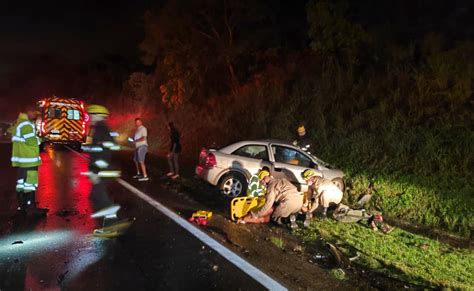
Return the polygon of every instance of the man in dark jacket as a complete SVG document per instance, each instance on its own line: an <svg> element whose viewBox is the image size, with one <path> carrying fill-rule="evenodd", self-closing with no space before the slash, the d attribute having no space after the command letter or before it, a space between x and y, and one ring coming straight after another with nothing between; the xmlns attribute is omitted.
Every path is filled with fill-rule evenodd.
<svg viewBox="0 0 474 291"><path fill-rule="evenodd" d="M168 159L170 170L170 171L167 175L167 176L173 178L171 179L175 179L179 178L179 166L178 162L179 154L181 153L180 134L178 130L176 128L173 122L169 122L168 127L170 131L170 150L168 155Z"/></svg>

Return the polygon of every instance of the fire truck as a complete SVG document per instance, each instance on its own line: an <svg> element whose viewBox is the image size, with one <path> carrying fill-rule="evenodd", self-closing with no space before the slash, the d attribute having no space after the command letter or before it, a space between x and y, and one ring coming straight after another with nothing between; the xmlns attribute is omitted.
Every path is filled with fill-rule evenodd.
<svg viewBox="0 0 474 291"><path fill-rule="evenodd" d="M36 123L39 135L45 142L52 143L70 144L75 146L79 146L86 141L87 135L87 126L89 117L85 110L83 102L72 98L67 98L49 97L38 102L40 115Z"/></svg>

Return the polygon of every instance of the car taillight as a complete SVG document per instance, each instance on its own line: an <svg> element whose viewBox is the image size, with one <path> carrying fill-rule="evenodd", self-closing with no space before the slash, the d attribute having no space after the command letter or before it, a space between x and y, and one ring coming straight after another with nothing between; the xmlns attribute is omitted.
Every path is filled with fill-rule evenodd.
<svg viewBox="0 0 474 291"><path fill-rule="evenodd" d="M207 168L212 168L216 166L217 164L216 158L214 154L208 151L207 149L203 148L200 153L199 160L199 164L204 167Z"/></svg>
<svg viewBox="0 0 474 291"><path fill-rule="evenodd" d="M208 154L205 165L207 168L211 168L216 166L217 164L216 158L214 154L212 153L208 153Z"/></svg>

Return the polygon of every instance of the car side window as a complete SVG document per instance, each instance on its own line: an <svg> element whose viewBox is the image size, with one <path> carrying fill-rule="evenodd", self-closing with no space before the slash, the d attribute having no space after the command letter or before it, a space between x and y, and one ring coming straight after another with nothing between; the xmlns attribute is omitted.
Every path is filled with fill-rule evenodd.
<svg viewBox="0 0 474 291"><path fill-rule="evenodd" d="M272 150L274 154L275 162L288 164L302 167L309 168L313 165L313 163L309 157L308 157L302 153L294 149L282 146L272 146Z"/></svg>
<svg viewBox="0 0 474 291"><path fill-rule="evenodd" d="M245 157L264 160L269 160L268 151L266 146L262 145L247 145L238 149L232 153L232 154L240 156Z"/></svg>

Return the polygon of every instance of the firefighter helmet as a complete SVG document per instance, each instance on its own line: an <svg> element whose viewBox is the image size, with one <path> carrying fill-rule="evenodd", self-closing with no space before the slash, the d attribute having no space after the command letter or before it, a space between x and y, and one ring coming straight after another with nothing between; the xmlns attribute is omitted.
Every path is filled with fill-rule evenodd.
<svg viewBox="0 0 474 291"><path fill-rule="evenodd" d="M265 177L270 176L270 175L269 171L265 170L261 170L258 174L258 176L259 180L263 180Z"/></svg>
<svg viewBox="0 0 474 291"><path fill-rule="evenodd" d="M109 115L109 111L108 110L105 106L93 104L94 105L88 105L86 109L87 113L92 114L103 115L107 116Z"/></svg>
<svg viewBox="0 0 474 291"><path fill-rule="evenodd" d="M303 179L307 181L308 180L313 177L322 177L322 175L318 173L317 174L314 170L310 169L306 169L308 170L303 171L302 175Z"/></svg>

